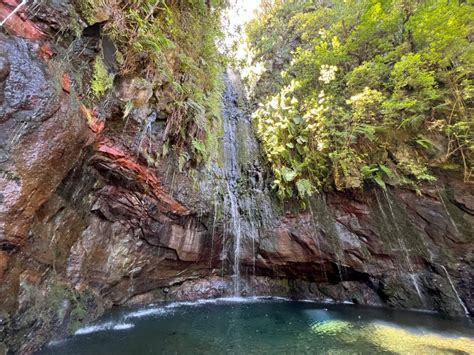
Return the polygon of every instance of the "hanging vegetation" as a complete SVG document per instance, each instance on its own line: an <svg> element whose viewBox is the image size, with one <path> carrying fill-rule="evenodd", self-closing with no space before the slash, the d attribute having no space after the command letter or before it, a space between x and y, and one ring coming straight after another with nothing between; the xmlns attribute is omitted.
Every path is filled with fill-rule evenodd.
<svg viewBox="0 0 474 355"><path fill-rule="evenodd" d="M104 33L111 38L117 49L118 75L125 76L139 77L152 85L153 91L164 94L169 111L164 136L163 154L167 153L170 146L179 149L186 147L192 151L193 158L198 161L207 160L209 153L216 147L207 147L205 142L214 142L206 137L211 132L220 113L220 95L222 88L220 77L222 70L222 56L217 49L216 40L222 36L220 25L220 15L226 4L226 0L137 0L133 1L111 0L83 0L80 5L82 15L91 23L102 23ZM107 75L100 59L96 63L96 70L92 84L92 89L95 96L100 96L111 87L105 79ZM133 102L129 102L124 110L128 114L133 107Z"/></svg>
<svg viewBox="0 0 474 355"><path fill-rule="evenodd" d="M472 1L367 0L285 1L263 1L259 15L247 25L246 34L252 57L249 65L256 70L246 70L253 74L246 79L253 84L253 97L259 104L253 115L258 133L275 176L274 186L281 197L297 196L304 197L330 183L338 189L356 188L372 181L384 188L386 183L415 185L423 181L434 181L436 169L452 169L462 171L466 182L474 181L474 76L474 7Z"/></svg>

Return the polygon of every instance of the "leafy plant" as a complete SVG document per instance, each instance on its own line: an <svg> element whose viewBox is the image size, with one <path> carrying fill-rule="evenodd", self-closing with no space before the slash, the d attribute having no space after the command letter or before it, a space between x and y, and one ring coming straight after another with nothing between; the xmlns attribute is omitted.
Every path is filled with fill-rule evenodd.
<svg viewBox="0 0 474 355"><path fill-rule="evenodd" d="M474 7L464 2L401 0L343 0L328 2L296 1L264 2L257 17L246 26L250 58L244 71L260 75L250 80L251 95L258 106L253 115L258 134L275 176L274 186L282 198L293 196L303 197L329 184L341 189L361 187L364 181L372 181L384 189L388 178L393 182L415 184L422 181L435 181L435 176L429 171L434 167L440 168L458 166L467 182L471 181L474 169L473 94L472 69L474 65L474 45L470 39L474 33ZM436 146L432 140L436 136Z"/></svg>
<svg viewBox="0 0 474 355"><path fill-rule="evenodd" d="M220 77L222 70L222 56L217 49L217 39L222 36L220 17L222 11L227 5L227 0L212 0L208 1L194 0L173 1L157 0L138 0L134 1L114 0L82 0L78 6L89 23L104 22L103 32L112 39L117 48L117 56L119 64L119 75L140 78L150 83L158 98L162 92L167 97L165 111L169 113L166 124L164 140L170 147L189 151L195 148L191 143L194 139L205 142L211 142L205 136L214 133L215 122L220 113L220 95L222 88ZM95 96L100 97L112 85L101 59L97 59L95 66L94 78L91 84ZM130 113L132 107L128 104L125 108L125 117ZM193 156L204 161L205 155L197 154Z"/></svg>
<svg viewBox="0 0 474 355"><path fill-rule="evenodd" d="M373 181L382 188L386 190L386 185L384 179L386 177L393 178L395 175L392 170L384 165L371 165L369 166L363 166L361 170L363 176L365 180Z"/></svg>

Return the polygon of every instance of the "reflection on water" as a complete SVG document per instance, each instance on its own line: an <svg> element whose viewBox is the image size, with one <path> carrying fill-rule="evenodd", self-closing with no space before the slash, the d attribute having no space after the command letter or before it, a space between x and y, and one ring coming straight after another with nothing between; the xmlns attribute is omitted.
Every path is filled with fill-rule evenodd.
<svg viewBox="0 0 474 355"><path fill-rule="evenodd" d="M472 354L474 347L473 328L468 319L449 319L435 314L382 309L349 305L323 304L252 298L254 299L229 299L174 303L137 309L117 309L96 323L80 329L72 338L50 344L39 354L155 354L159 353L172 354L329 354Z"/></svg>
<svg viewBox="0 0 474 355"><path fill-rule="evenodd" d="M414 333L409 330L400 328L396 325L379 323L367 324L360 326L356 326L348 322L339 320L319 322L312 326L312 331L319 336L331 337L340 341L349 342L354 342L367 340L381 349L392 353L409 354L433 354L462 353L469 354L474 352L474 340L466 337L449 337L437 334L423 333Z"/></svg>

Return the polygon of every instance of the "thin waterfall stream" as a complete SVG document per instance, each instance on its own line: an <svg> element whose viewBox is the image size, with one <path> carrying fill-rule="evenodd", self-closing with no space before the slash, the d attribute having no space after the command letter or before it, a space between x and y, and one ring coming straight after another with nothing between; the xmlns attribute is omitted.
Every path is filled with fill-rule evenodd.
<svg viewBox="0 0 474 355"><path fill-rule="evenodd" d="M446 274L447 278L454 293L458 302L463 309L463 310L467 317L468 315L469 317L469 312L466 306L459 295L458 291L457 291L451 278L447 270L444 265L441 265L441 267L444 271Z"/></svg>
<svg viewBox="0 0 474 355"><path fill-rule="evenodd" d="M474 354L474 138L472 134L474 43L474 1L210 0L203 1L115 0L3 0L0 9L0 354L207 354Z"/></svg>
<svg viewBox="0 0 474 355"><path fill-rule="evenodd" d="M241 228L240 215L237 194L238 181L240 178L240 171L237 154L238 146L236 127L237 122L241 117L242 113L237 104L237 98L232 81L228 73L224 76L225 88L223 106L224 132L224 175L226 182L225 201L225 207L231 219L232 232L228 234L234 236L233 247L233 280L234 296L240 296L240 270L241 248Z"/></svg>
<svg viewBox="0 0 474 355"><path fill-rule="evenodd" d="M401 252L403 252L409 270L408 275L417 293L418 297L423 305L425 305L425 301L419 286L417 276L414 271L410 258L410 254L408 249L403 239L403 234L399 227L392 203L393 203L389 194L386 190L383 190L383 194L387 203L389 212L396 234L396 239ZM383 208L377 195L376 195L379 206L383 216L387 219L387 216L383 209Z"/></svg>

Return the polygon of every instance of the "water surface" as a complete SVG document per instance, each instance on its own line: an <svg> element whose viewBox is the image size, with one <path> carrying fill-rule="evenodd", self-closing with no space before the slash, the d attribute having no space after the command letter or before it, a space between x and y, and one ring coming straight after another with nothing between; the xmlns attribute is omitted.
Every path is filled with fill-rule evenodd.
<svg viewBox="0 0 474 355"><path fill-rule="evenodd" d="M65 340L52 343L42 350L39 354L401 354L472 354L474 350L473 326L468 319L450 319L437 314L384 309L352 305L330 304L254 298L250 299L226 299L178 303L140 308L117 309L109 313L95 323L78 330L75 335Z"/></svg>

